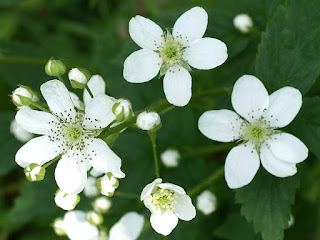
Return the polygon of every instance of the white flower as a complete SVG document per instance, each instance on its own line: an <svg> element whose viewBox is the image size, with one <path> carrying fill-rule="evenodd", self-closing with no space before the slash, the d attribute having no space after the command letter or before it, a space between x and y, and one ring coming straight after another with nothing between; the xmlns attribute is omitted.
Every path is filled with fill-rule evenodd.
<svg viewBox="0 0 320 240"><path fill-rule="evenodd" d="M179 163L181 156L179 151L175 149L167 149L167 150L162 153L161 153L160 157L162 161L165 166L170 168L171 167L177 167Z"/></svg>
<svg viewBox="0 0 320 240"><path fill-rule="evenodd" d="M65 231L69 239L74 240L98 240L99 236L99 231L97 226L93 225L86 219L86 215L83 211L75 210L67 213L66 213L64 217Z"/></svg>
<svg viewBox="0 0 320 240"><path fill-rule="evenodd" d="M120 170L121 164L121 160L108 146L103 140L96 138L103 128L107 127L115 118L112 109L113 103L108 96L104 94L100 94L94 97L85 108L85 112L80 112L76 110L71 100L70 95L66 87L59 80L52 80L42 84L40 89L52 113L41 111L32 110L26 107L21 108L16 115L16 120L19 125L28 131L42 136L34 138L27 143L17 152L15 160L21 167L25 167L32 163L42 165L60 155L62 156L57 165L55 172L55 179L60 189L67 194L77 194L83 190L87 180L87 170L91 167L105 173L110 172L118 178L122 178L126 175Z"/></svg>
<svg viewBox="0 0 320 240"><path fill-rule="evenodd" d="M199 119L198 127L205 136L213 140L223 142L229 142L239 140L243 143L235 147L230 151L226 159L225 168L225 176L227 183L230 188L239 188L250 183L254 177L260 165L260 161L265 169L270 173L278 177L286 177L294 175L297 171L296 164L305 160L308 155L308 149L299 139L290 134L282 132L276 129L286 127L295 117L299 111L302 104L302 97L300 91L292 87L284 87L276 91L269 96L267 91L261 81L255 77L250 75L244 75L235 83L231 98L233 107L237 113L229 110L214 110L205 112Z"/></svg>
<svg viewBox="0 0 320 240"><path fill-rule="evenodd" d="M54 220L53 225L54 230L57 235L61 236L66 235L65 228L65 224L62 218L58 218Z"/></svg>
<svg viewBox="0 0 320 240"><path fill-rule="evenodd" d="M136 240L139 236L142 230L145 221L143 216L135 212L129 212L122 216L120 220L111 227L109 235L109 240Z"/></svg>
<svg viewBox="0 0 320 240"><path fill-rule="evenodd" d="M110 199L106 197L100 197L96 199L93 203L93 207L96 212L105 213L111 208L112 203Z"/></svg>
<svg viewBox="0 0 320 240"><path fill-rule="evenodd" d="M98 195L99 193L97 186L97 179L94 177L89 176L83 192L84 192L85 196L89 197L93 197Z"/></svg>
<svg viewBox="0 0 320 240"><path fill-rule="evenodd" d="M59 189L58 190L55 195L55 199L54 199L57 206L65 210L69 211L74 209L79 202L80 200L80 196L76 194L67 194L63 192Z"/></svg>
<svg viewBox="0 0 320 240"><path fill-rule="evenodd" d="M69 92L71 100L74 106L79 110L84 111L85 109L85 108L84 104L76 94L72 92Z"/></svg>
<svg viewBox="0 0 320 240"><path fill-rule="evenodd" d="M137 116L136 123L137 127L138 127L143 130L151 130L155 129L160 126L161 122L161 120L159 114L155 112L150 112L144 111Z"/></svg>
<svg viewBox="0 0 320 240"><path fill-rule="evenodd" d="M86 213L86 217L89 222L94 225L101 225L103 222L103 216L100 214L94 211L90 211Z"/></svg>
<svg viewBox="0 0 320 240"><path fill-rule="evenodd" d="M204 215L208 215L215 211L216 210L217 200L216 196L211 192L208 190L206 190L201 193L201 194L197 196L197 209L199 209Z"/></svg>
<svg viewBox="0 0 320 240"><path fill-rule="evenodd" d="M115 189L119 186L119 182L111 173L107 173L106 175L98 179L97 183L98 189L101 194L109 197L113 196Z"/></svg>
<svg viewBox="0 0 320 240"><path fill-rule="evenodd" d="M11 122L10 127L10 131L14 136L16 139L22 142L26 142L33 138L34 135L31 133L27 131L23 128L13 119Z"/></svg>
<svg viewBox="0 0 320 240"><path fill-rule="evenodd" d="M253 27L253 23L251 17L249 15L245 14L240 14L236 16L235 17L233 20L234 27L238 30L243 33L248 33L251 28Z"/></svg>
<svg viewBox="0 0 320 240"><path fill-rule="evenodd" d="M20 87L14 90L12 94L12 100L16 107L20 108L24 106L28 106L31 102L38 102L39 100L38 96L28 87L24 86L20 86Z"/></svg>
<svg viewBox="0 0 320 240"><path fill-rule="evenodd" d="M225 44L217 39L207 37L203 38L208 22L208 16L205 10L199 7L194 7L180 16L175 23L171 34L168 30L164 32L158 25L151 20L138 15L131 19L129 23L129 33L134 42L143 49L134 52L125 60L124 65L123 75L126 80L133 83L140 83L149 81L155 77L160 72L160 76L165 75L163 82L163 86L166 97L169 102L177 106L185 106L189 101L191 97L191 76L189 72L190 66L199 69L212 69L224 63L227 58L227 48Z"/></svg>
<svg viewBox="0 0 320 240"><path fill-rule="evenodd" d="M93 75L88 82L87 85L89 88L94 97L100 94L104 94L106 89L106 85L104 79L99 75ZM87 90L88 89L84 89L83 96L83 98L85 105L88 105L92 99L90 95ZM112 99L114 100L115 99L111 97L111 99Z"/></svg>
<svg viewBox="0 0 320 240"><path fill-rule="evenodd" d="M189 221L193 219L196 215L196 210L192 203L191 198L187 195L183 188L173 184L169 183L161 183L163 179L159 178L144 187L139 200L143 201L145 206L151 211L151 215L150 219L151 225L155 231L165 236L169 235L176 226L178 222L178 219Z"/></svg>

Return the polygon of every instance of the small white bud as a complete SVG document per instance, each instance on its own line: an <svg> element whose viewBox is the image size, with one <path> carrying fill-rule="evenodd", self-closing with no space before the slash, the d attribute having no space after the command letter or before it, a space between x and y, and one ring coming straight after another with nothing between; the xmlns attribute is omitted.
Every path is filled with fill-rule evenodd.
<svg viewBox="0 0 320 240"><path fill-rule="evenodd" d="M44 168L37 164L33 163L32 163L24 169L25 177L26 175L27 180L31 182L38 181L42 181L44 178L46 172L45 168Z"/></svg>
<svg viewBox="0 0 320 240"><path fill-rule="evenodd" d="M34 135L31 133L27 131L23 128L13 119L11 122L10 126L10 130L11 134L13 134L16 139L22 142L26 142L33 138Z"/></svg>
<svg viewBox="0 0 320 240"><path fill-rule="evenodd" d="M86 183L84 190L84 195L88 197L93 197L98 195L99 193L97 186L97 179L93 177L89 176Z"/></svg>
<svg viewBox="0 0 320 240"><path fill-rule="evenodd" d="M154 131L158 130L161 126L161 120L159 114L155 112L150 112L144 111L137 116L136 124L140 129L145 130L154 130Z"/></svg>
<svg viewBox="0 0 320 240"><path fill-rule="evenodd" d="M96 199L93 203L93 207L96 212L102 213L106 213L110 208L112 204L111 200L106 197L100 197Z"/></svg>
<svg viewBox="0 0 320 240"><path fill-rule="evenodd" d="M206 190L201 193L201 194L197 196L197 209L201 211L204 215L208 215L215 211L217 206L217 199L215 195L211 192L208 190Z"/></svg>
<svg viewBox="0 0 320 240"><path fill-rule="evenodd" d="M113 113L116 115L118 123L119 122L123 122L121 121L127 120L131 118L133 114L132 110L132 106L130 101L125 99L118 99L116 103L114 105L112 109Z"/></svg>
<svg viewBox="0 0 320 240"><path fill-rule="evenodd" d="M103 223L103 216L101 214L97 213L94 211L88 211L90 212L86 213L86 218L91 224L95 225L99 225Z"/></svg>
<svg viewBox="0 0 320 240"><path fill-rule="evenodd" d="M73 68L69 71L68 76L70 81L73 88L79 89L83 89L86 87L88 80L89 78L90 80L90 74L87 69L81 68Z"/></svg>
<svg viewBox="0 0 320 240"><path fill-rule="evenodd" d="M12 100L15 105L19 108L23 106L27 106L30 105L31 102L35 102L39 101L39 99L37 95L33 92L31 88L25 86L21 86L19 87L13 91L12 96Z"/></svg>
<svg viewBox="0 0 320 240"><path fill-rule="evenodd" d="M62 75L65 74L67 69L64 63L60 60L56 60L52 58L47 62L47 63L45 67L45 71L47 75L52 76L53 76L57 77Z"/></svg>
<svg viewBox="0 0 320 240"><path fill-rule="evenodd" d="M119 186L119 182L118 179L113 176L112 173L107 173L106 175L102 177L97 180L97 185L98 189L101 194L109 197L113 196L115 189Z"/></svg>
<svg viewBox="0 0 320 240"><path fill-rule="evenodd" d="M66 235L65 226L65 224L62 218L58 218L56 219L55 219L52 226L53 226L55 232L58 236L62 236Z"/></svg>
<svg viewBox="0 0 320 240"><path fill-rule="evenodd" d="M243 33L248 33L253 26L253 22L250 16L246 14L238 14L233 20L234 27L238 30Z"/></svg>
<svg viewBox="0 0 320 240"><path fill-rule="evenodd" d="M161 160L165 166L169 168L173 167L177 167L179 163L181 156L179 151L175 149L168 149L162 153L161 154L160 156Z"/></svg>
<svg viewBox="0 0 320 240"><path fill-rule="evenodd" d="M65 210L69 211L74 209L77 204L78 204L80 200L80 196L75 194L66 194L59 189L58 189L57 193L56 191L55 199L54 199L57 206Z"/></svg>

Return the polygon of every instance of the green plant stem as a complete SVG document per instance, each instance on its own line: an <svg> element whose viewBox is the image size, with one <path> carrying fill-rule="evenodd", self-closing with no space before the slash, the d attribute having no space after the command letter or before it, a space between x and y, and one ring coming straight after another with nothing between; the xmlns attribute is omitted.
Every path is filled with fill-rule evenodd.
<svg viewBox="0 0 320 240"><path fill-rule="evenodd" d="M60 76L59 74L58 79L64 84L65 84L64 80L61 74Z"/></svg>
<svg viewBox="0 0 320 240"><path fill-rule="evenodd" d="M140 199L140 196L136 194L123 192L117 191L115 191L114 194L114 196L127 198L134 199Z"/></svg>
<svg viewBox="0 0 320 240"><path fill-rule="evenodd" d="M153 155L154 160L155 174L156 178L160 178L160 174L159 169L158 159L156 147L156 132L152 131L148 131L148 133L150 137L151 145L152 143Z"/></svg>
<svg viewBox="0 0 320 240"><path fill-rule="evenodd" d="M18 56L0 56L0 63L4 63L23 64L40 65L45 65L47 61L48 60L37 58L24 57Z"/></svg>
<svg viewBox="0 0 320 240"><path fill-rule="evenodd" d="M89 87L88 86L87 84L86 87L85 87L89 94L92 99L94 97Z"/></svg>
<svg viewBox="0 0 320 240"><path fill-rule="evenodd" d="M48 162L41 167L46 168L49 166L53 163L57 161L61 158L61 155L59 155L59 156Z"/></svg>
<svg viewBox="0 0 320 240"><path fill-rule="evenodd" d="M46 112L49 112L50 114L50 111L44 107L39 104L35 102L32 102L29 104L37 108Z"/></svg>
<svg viewBox="0 0 320 240"><path fill-rule="evenodd" d="M215 171L209 176L201 182L188 191L188 195L191 196L193 196L200 192L202 190L217 179L223 174L224 170L224 166L221 167Z"/></svg>

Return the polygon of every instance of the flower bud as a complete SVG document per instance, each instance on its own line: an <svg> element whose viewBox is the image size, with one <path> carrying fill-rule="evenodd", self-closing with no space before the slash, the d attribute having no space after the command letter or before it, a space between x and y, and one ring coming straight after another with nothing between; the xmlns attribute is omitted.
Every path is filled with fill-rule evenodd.
<svg viewBox="0 0 320 240"><path fill-rule="evenodd" d="M77 204L78 204L80 200L80 196L75 194L66 194L59 189L58 190L55 195L55 202L57 206L65 210L69 211L74 209Z"/></svg>
<svg viewBox="0 0 320 240"><path fill-rule="evenodd" d="M106 175L102 177L97 180L97 185L98 189L101 194L109 197L113 196L115 190L119 185L119 181L111 174L113 173L107 173Z"/></svg>
<svg viewBox="0 0 320 240"><path fill-rule="evenodd" d="M233 20L234 27L239 31L243 33L248 33L253 26L253 22L250 16L246 14L238 14Z"/></svg>
<svg viewBox="0 0 320 240"><path fill-rule="evenodd" d="M89 176L86 183L84 190L84 195L88 197L93 197L98 195L99 193L97 186L97 179L93 177Z"/></svg>
<svg viewBox="0 0 320 240"><path fill-rule="evenodd" d="M131 118L133 114L132 110L132 106L130 102L131 101L129 101L125 99L120 99L116 101L118 102L114 104L112 110L113 112L116 116L117 121L120 122L127 120Z"/></svg>
<svg viewBox="0 0 320 240"><path fill-rule="evenodd" d="M65 74L67 69L64 63L60 60L56 60L52 58L47 62L47 63L45 67L45 71L47 75L52 76L53 76L57 77L62 75Z"/></svg>
<svg viewBox="0 0 320 240"><path fill-rule="evenodd" d="M161 125L161 120L159 114L156 112L150 112L144 111L137 116L136 124L139 128L143 130L147 130L156 131L160 129Z"/></svg>
<svg viewBox="0 0 320 240"><path fill-rule="evenodd" d="M13 119L11 122L10 126L10 130L11 134L13 134L16 139L22 142L26 142L33 138L33 134L27 131L23 128Z"/></svg>
<svg viewBox="0 0 320 240"><path fill-rule="evenodd" d="M30 105L31 102L35 102L39 101L39 99L37 95L33 92L31 88L25 86L21 86L19 87L13 91L12 96L12 100L15 105L19 108L23 106L27 106Z"/></svg>
<svg viewBox="0 0 320 240"><path fill-rule="evenodd" d="M76 89L83 89L86 87L87 83L90 78L90 74L87 69L81 68L73 68L69 71L68 76L71 83L71 86Z"/></svg>
<svg viewBox="0 0 320 240"><path fill-rule="evenodd" d="M32 182L37 181L42 181L44 178L46 172L45 168L44 168L37 164L33 163L24 169L24 172L28 181Z"/></svg>
<svg viewBox="0 0 320 240"><path fill-rule="evenodd" d="M62 236L66 235L65 226L65 224L62 218L58 218L56 219L55 219L52 226L53 226L55 232L58 236Z"/></svg>
<svg viewBox="0 0 320 240"><path fill-rule="evenodd" d="M103 216L101 214L97 213L94 211L88 211L90 212L86 213L86 218L91 224L95 225L99 225L103 223Z"/></svg>
<svg viewBox="0 0 320 240"><path fill-rule="evenodd" d="M110 208L112 204L111 200L106 197L100 197L96 199L93 203L93 207L96 212L102 213L106 213Z"/></svg>
<svg viewBox="0 0 320 240"><path fill-rule="evenodd" d="M206 190L201 193L201 194L197 196L197 207L204 215L208 215L215 211L217 206L217 199L215 195L211 192L208 190Z"/></svg>
<svg viewBox="0 0 320 240"><path fill-rule="evenodd" d="M178 150L174 149L167 149L167 150L162 153L161 153L160 157L162 162L165 166L169 168L173 167L177 167L179 163L181 156Z"/></svg>

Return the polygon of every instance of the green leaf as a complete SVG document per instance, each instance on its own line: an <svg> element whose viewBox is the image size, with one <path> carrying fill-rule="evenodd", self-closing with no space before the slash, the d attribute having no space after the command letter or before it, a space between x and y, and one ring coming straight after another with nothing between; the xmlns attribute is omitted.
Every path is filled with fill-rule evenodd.
<svg viewBox="0 0 320 240"><path fill-rule="evenodd" d="M294 201L296 191L300 183L298 175L286 178L278 178L273 176L265 171L260 170L253 180L249 185L237 190L236 191L236 202L241 204L241 214L245 216L248 222L252 222L256 232L260 232L264 240L281 240L284 236L284 229L288 224L290 213L290 208Z"/></svg>
<svg viewBox="0 0 320 240"><path fill-rule="evenodd" d="M262 80L269 91L273 91L285 86L292 86L298 88L302 93L306 93L315 82L320 72L320 46L319 42L320 38L320 12L313 9L320 9L320 1L316 0L292 0L281 6L277 9L276 13L267 26L266 32L263 33L261 42L259 46L256 64L256 69L257 77Z"/></svg>

